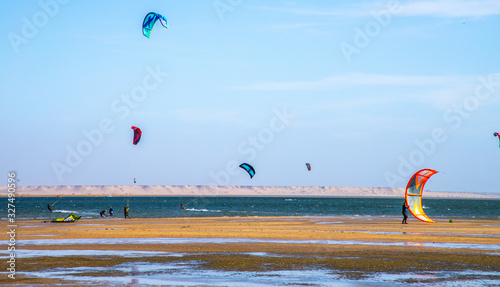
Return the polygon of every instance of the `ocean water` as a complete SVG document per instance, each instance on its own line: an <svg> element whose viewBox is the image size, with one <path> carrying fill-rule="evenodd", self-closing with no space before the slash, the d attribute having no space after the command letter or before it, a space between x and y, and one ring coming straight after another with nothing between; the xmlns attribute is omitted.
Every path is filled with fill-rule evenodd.
<svg viewBox="0 0 500 287"><path fill-rule="evenodd" d="M391 198L288 198L266 197L23 197L15 199L15 219L42 219L46 220L66 216L72 212L83 218L100 218L100 211L105 210L109 216L109 208L113 207L115 217L124 217L123 208L129 206L129 215L133 218L203 217L286 216L356 216L401 217L403 199ZM500 219L500 200L446 199L423 199L424 210L429 217L438 221L460 218L493 219ZM8 202L7 198L2 198L0 206L0 219L7 219L7 212ZM52 214L47 207L49 203L52 207ZM184 204L185 210L180 209L180 204Z"/></svg>

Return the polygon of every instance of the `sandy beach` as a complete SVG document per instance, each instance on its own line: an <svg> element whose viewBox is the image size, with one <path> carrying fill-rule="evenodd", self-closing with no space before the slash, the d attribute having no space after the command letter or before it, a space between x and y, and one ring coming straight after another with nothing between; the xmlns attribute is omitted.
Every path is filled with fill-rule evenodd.
<svg viewBox="0 0 500 287"><path fill-rule="evenodd" d="M434 276L398 280L410 283L424 283L455 280L460 283L469 280L485 280L489 282L500 282L500 220L467 220L429 224L412 219L404 226L398 218L341 217L225 217L221 218L200 218L122 219L114 218L81 220L75 223L45 223L38 220L23 220L17 222L16 235L16 249L22 256L16 260L16 282L5 275L0 281L2 285L23 283L32 286L49 286L56 283L65 286L88 286L88 284L56 276L39 276L56 268L75 268L92 267L78 273L81 278L94 277L93 286L106 286L105 279L115 276L127 276L133 273L121 271L115 267L138 263L156 264L187 263L199 262L198 269L225 272L264 272L284 270L329 270L348 282L357 282L379 274L428 274L434 272ZM472 270L476 274L472 277L454 278L436 275L457 272L467 272ZM119 255L124 252L154 252L147 257L139 256ZM4 242L9 239L4 227L1 238ZM115 254L100 255L99 251L111 251ZM161 254L182 254L178 256L166 256ZM36 256L26 255L38 252Z"/></svg>

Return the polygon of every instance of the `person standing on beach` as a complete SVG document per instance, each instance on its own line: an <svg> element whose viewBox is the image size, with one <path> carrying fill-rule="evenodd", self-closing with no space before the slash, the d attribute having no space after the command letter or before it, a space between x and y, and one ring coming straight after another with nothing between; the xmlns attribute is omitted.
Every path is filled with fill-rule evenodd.
<svg viewBox="0 0 500 287"><path fill-rule="evenodd" d="M111 206L109 210L110 217L114 217L113 209Z"/></svg>
<svg viewBox="0 0 500 287"><path fill-rule="evenodd" d="M407 217L408 219L407 213L407 209L406 202L404 202L402 208L402 212L404 219L403 217L402 224L407 224Z"/></svg>
<svg viewBox="0 0 500 287"><path fill-rule="evenodd" d="M125 219L128 218L130 219L129 214L128 216L129 208L130 207L126 206L124 208L124 217Z"/></svg>

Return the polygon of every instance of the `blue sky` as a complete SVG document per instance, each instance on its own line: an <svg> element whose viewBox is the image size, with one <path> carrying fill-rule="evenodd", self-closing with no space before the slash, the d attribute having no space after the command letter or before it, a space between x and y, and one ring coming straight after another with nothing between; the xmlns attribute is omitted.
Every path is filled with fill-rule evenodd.
<svg viewBox="0 0 500 287"><path fill-rule="evenodd" d="M500 147L492 132L500 131L499 111L500 103L500 1L240 1L70 1L42 0L38 1L8 1L0 12L2 62L0 71L1 115L5 136L0 144L2 172L16 171L21 185L132 185L134 177L140 185L190 185L383 186L404 187L413 173L425 167L440 171L427 184L427 189L441 191L498 192ZM142 35L141 26L144 16L153 10L168 18L169 30L157 23L148 39ZM138 146L132 145L132 125L142 128L143 136ZM247 161L257 170L253 180L237 165ZM312 171L307 171L305 162L311 163Z"/></svg>

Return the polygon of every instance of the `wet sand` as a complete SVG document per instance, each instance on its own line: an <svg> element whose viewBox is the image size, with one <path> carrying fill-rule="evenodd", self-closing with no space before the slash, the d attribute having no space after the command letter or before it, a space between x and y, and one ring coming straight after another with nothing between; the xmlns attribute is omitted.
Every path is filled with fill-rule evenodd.
<svg viewBox="0 0 500 287"><path fill-rule="evenodd" d="M423 223L414 219L403 225L398 218L348 217L238 217L234 218L186 218L130 219L109 218L103 219L83 219L75 223L44 223L38 220L18 221L16 231L16 248L21 255L23 250L38 250L43 253L38 256L25 255L16 261L16 277L15 282L40 286L60 283L75 287L76 282L49 278L31 278L18 272L41 272L59 267L101 267L100 271L81 274L87 276L120 276L111 267L128 262L203 262L198 268L225 271L250 271L324 269L333 270L353 280L359 279L378 272L395 273L474 270L499 272L500 268L500 220L456 220L452 223L443 220L434 224ZM120 256L120 251L153 251L150 256ZM116 250L116 255L98 255L97 251L93 255L92 250ZM2 285L15 283L5 275L0 281ZM84 254L71 255L72 250L89 250ZM484 275L494 280L500 279L498 275ZM162 252L181 255L177 256L163 256ZM7 240L6 232L2 232L1 240ZM56 253L66 250L64 257ZM185 238L176 241L171 238Z"/></svg>

